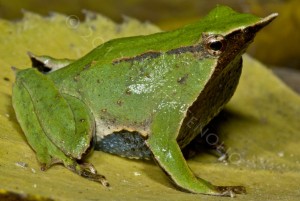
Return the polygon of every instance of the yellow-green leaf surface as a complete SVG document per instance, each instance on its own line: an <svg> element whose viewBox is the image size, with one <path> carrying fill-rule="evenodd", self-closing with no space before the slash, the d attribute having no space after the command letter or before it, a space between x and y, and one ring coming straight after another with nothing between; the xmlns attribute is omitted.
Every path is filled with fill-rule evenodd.
<svg viewBox="0 0 300 201"><path fill-rule="evenodd" d="M8 191L23 194L36 195L57 200L226 200L230 198L223 198L185 193L175 189L161 170L151 161L144 161L130 160L96 151L88 158L101 174L105 175L111 184L111 188L106 188L94 182L89 181L78 176L61 166L55 166L44 172L40 171L34 152L30 149L16 120L11 102L11 90L14 79L14 74L10 67L26 68L30 66L30 61L26 54L27 50L39 54L46 54L61 58L78 58L99 44L112 38L141 34L147 34L160 31L157 27L131 19L127 19L121 24L117 24L102 16L88 12L85 22L79 22L77 16L67 16L56 14L46 18L30 13L25 13L24 20L17 22L11 22L0 20L0 97L0 201L4 196L4 192ZM245 185L248 191L247 195L240 195L234 200L298 200L300 196L300 126L299 122L300 112L300 98L288 88L260 63L245 55L244 60L244 69L240 83L236 93L226 108L219 116L216 121L220 138L227 146L229 155L229 164L218 162L216 158L207 154L201 154L188 161L189 165L197 175L219 185Z"/></svg>

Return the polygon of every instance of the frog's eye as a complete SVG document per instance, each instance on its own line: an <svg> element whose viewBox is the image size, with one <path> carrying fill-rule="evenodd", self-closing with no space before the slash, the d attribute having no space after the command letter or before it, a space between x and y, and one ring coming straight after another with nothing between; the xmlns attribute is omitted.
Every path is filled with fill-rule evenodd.
<svg viewBox="0 0 300 201"><path fill-rule="evenodd" d="M221 54L225 50L226 46L226 42L223 36L221 35L213 35L209 36L205 39L204 40L205 47L208 53L214 56L217 56Z"/></svg>

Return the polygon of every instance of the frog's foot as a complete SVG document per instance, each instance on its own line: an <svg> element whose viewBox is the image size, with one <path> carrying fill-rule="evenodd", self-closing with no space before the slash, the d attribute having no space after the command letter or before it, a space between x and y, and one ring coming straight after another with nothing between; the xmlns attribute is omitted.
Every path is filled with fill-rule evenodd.
<svg viewBox="0 0 300 201"><path fill-rule="evenodd" d="M109 185L108 181L106 180L105 176L98 174L96 168L90 163L85 163L79 164L75 161L69 158L64 155L59 156L61 157L60 159L53 157L50 160L46 161L41 157L37 157L40 161L44 161L46 162L41 163L41 170L44 171L45 171L53 165L56 164L62 164L70 170L79 175L85 178L102 184L103 186L108 187Z"/></svg>
<svg viewBox="0 0 300 201"><path fill-rule="evenodd" d="M52 158L47 162L45 162L41 163L41 171L45 171L51 167L51 166L55 164L59 164L63 163L62 160L56 159L57 158L53 158L49 157ZM38 160L41 161L46 161L42 159L44 158L38 155Z"/></svg>
<svg viewBox="0 0 300 201"><path fill-rule="evenodd" d="M218 192L219 190L220 196L236 197L234 196L237 194L246 194L246 188L243 186L217 186L215 187Z"/></svg>
<svg viewBox="0 0 300 201"><path fill-rule="evenodd" d="M97 171L93 165L93 164L85 162L85 163L80 164L80 166L84 169L89 169L90 172L94 174L97 174Z"/></svg>
<svg viewBox="0 0 300 201"><path fill-rule="evenodd" d="M67 168L79 175L85 178L96 182L101 184L106 187L109 187L109 184L105 177L105 176L98 174L96 170L92 164L88 163L78 164L76 163L74 164L66 166L69 167Z"/></svg>

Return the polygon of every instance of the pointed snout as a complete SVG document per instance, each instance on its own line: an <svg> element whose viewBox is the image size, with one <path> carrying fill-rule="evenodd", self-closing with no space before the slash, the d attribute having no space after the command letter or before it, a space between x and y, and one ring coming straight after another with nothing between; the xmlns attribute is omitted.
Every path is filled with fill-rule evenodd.
<svg viewBox="0 0 300 201"><path fill-rule="evenodd" d="M251 29L251 31L255 32L255 33L259 31L273 21L278 15L278 13L274 13L270 14L270 15L266 17L261 19L259 22L252 26L245 28L247 29Z"/></svg>

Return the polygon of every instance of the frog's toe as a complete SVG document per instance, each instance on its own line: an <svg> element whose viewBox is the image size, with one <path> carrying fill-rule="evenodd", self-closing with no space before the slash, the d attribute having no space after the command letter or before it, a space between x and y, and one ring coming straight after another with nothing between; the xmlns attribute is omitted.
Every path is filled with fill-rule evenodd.
<svg viewBox="0 0 300 201"><path fill-rule="evenodd" d="M85 163L87 162L80 164L81 168L84 169L89 169L89 171L93 174L97 174L97 171L93 165L94 164L89 163Z"/></svg>
<svg viewBox="0 0 300 201"><path fill-rule="evenodd" d="M43 171L46 171L48 169L53 165L56 164L63 163L63 161L55 157L50 155L50 154L46 152L47 153L43 152L38 152L37 154L37 158L40 163L41 168L39 168Z"/></svg>
<svg viewBox="0 0 300 201"><path fill-rule="evenodd" d="M96 182L101 184L106 187L109 187L109 184L104 175L98 174L96 170L92 164L88 163L79 164L75 163L76 164L68 165L67 167L74 172L81 176L85 178Z"/></svg>
<svg viewBox="0 0 300 201"><path fill-rule="evenodd" d="M216 189L220 194L220 196L224 196L235 197L236 194L246 194L246 188L243 186L217 186Z"/></svg>
<svg viewBox="0 0 300 201"><path fill-rule="evenodd" d="M83 169L81 173L81 176L88 179L102 184L103 186L108 187L110 186L108 182L105 177L106 176L101 175L96 173L97 174L92 173L89 169L87 170L88 169Z"/></svg>

